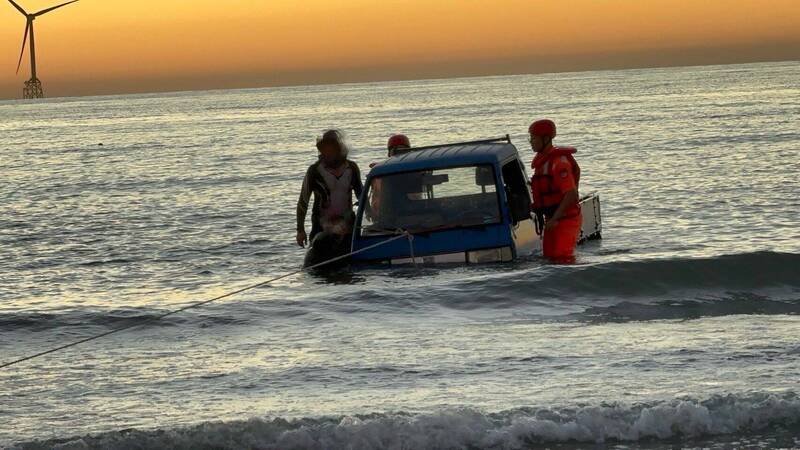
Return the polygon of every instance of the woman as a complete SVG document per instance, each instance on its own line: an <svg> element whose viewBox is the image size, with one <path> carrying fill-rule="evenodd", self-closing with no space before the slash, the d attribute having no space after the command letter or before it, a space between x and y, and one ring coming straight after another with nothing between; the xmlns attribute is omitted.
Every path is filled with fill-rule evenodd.
<svg viewBox="0 0 800 450"><path fill-rule="evenodd" d="M310 240L312 244L317 236L324 232L327 239L333 239L338 247L343 247L352 231L355 217L352 207L355 198L359 198L363 189L360 170L354 162L347 159L349 149L343 133L337 129L326 130L317 140L318 160L307 169L297 206L297 232L296 243L303 248ZM311 219L312 225L310 237L306 234L305 223L309 201L312 195L314 199Z"/></svg>

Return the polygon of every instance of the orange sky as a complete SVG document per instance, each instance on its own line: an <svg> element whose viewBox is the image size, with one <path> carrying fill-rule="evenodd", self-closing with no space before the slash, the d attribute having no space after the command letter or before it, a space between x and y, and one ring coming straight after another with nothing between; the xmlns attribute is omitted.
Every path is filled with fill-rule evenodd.
<svg viewBox="0 0 800 450"><path fill-rule="evenodd" d="M316 83L607 68L800 59L800 0L416 0L344 1L299 0L82 0L36 20L39 76L49 96ZM6 0L0 0L0 98L19 98L22 82L29 77L27 58L18 76L14 74L25 21ZM29 12L57 4L59 0L17 0Z"/></svg>

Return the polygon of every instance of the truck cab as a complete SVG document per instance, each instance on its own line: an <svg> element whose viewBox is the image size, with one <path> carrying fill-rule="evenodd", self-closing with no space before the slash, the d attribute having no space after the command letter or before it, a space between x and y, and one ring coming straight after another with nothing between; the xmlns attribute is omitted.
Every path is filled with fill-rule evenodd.
<svg viewBox="0 0 800 450"><path fill-rule="evenodd" d="M441 145L412 149L388 159L373 168L367 177L364 191L360 199L353 236L352 251L360 251L406 231L413 236L413 240L396 240L359 253L353 257L356 262L399 264L420 263L477 263L513 260L533 254L540 246L530 208L531 200L527 174L516 147L506 138Z"/></svg>

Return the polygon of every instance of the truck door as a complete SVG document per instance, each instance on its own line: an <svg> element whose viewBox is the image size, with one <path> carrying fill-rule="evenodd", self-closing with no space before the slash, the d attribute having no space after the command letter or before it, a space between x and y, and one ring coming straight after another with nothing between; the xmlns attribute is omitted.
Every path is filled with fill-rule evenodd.
<svg viewBox="0 0 800 450"><path fill-rule="evenodd" d="M511 217L511 231L515 247L514 251L517 257L523 257L531 255L538 246L538 238L530 211L531 199L526 180L526 176L521 162L516 158L505 163L502 168L502 175L508 207Z"/></svg>

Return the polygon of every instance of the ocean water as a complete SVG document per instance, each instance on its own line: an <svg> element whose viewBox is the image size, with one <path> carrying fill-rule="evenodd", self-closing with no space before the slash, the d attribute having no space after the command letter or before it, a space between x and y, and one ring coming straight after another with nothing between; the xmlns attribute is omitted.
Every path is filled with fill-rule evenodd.
<svg viewBox="0 0 800 450"><path fill-rule="evenodd" d="M299 268L304 254L294 243L294 207L304 170L315 159L314 137L327 126L343 127L355 147L351 157L363 167L383 157L385 140L392 132L405 131L418 146L510 134L527 161L526 128L532 118L550 116L560 124L559 144L578 146L583 192L599 191L603 202L604 240L581 246L575 266L552 266L536 258L512 263L464 267L344 270L330 275L303 274L165 320L0 370L0 447L18 449L340 449L733 448L800 448L800 62L779 63L66 99L0 102L0 363L155 316L166 311Z"/></svg>

